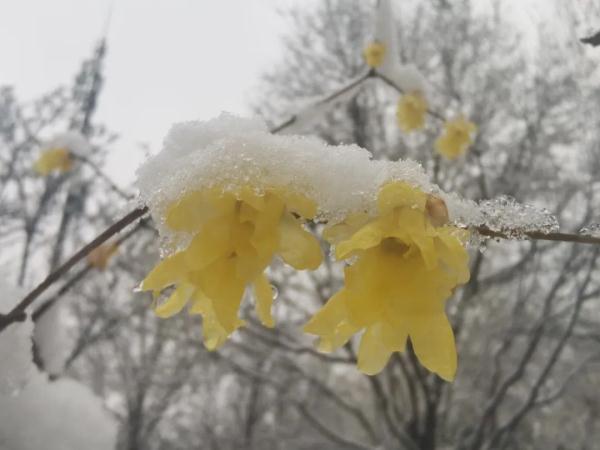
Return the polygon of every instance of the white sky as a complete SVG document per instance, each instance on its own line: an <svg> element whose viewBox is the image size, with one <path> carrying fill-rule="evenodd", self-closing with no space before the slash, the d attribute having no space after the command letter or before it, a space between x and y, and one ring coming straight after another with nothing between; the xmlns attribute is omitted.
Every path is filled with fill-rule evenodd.
<svg viewBox="0 0 600 450"><path fill-rule="evenodd" d="M281 49L279 45L285 24L277 14L276 8L292 4L306 6L310 0L4 0L0 0L0 85L13 84L19 98L27 100L71 81L83 59L90 56L97 39L102 35L110 7L114 4L108 35L108 55L105 68L106 83L100 100L97 119L122 136L109 160L108 172L122 184L129 184L142 157L139 143L147 143L155 152L171 124L178 121L211 118L223 110L244 114L249 112L247 106L258 76L263 70L279 60ZM508 7L526 24L543 19L540 14L552 17L549 0L507 0Z"/></svg>
<svg viewBox="0 0 600 450"><path fill-rule="evenodd" d="M255 83L262 70L277 61L280 50L279 44L284 24L275 9L295 0L115 0L108 35L108 52L105 69L106 82L96 118L123 136L110 160L109 170L122 184L129 181L142 156L138 143L148 143L155 151L171 124L178 121L211 118L223 110L239 113L248 113L247 104L252 95ZM90 56L96 41L103 32L112 0L0 0L0 85L13 84L20 99L30 99L57 86L71 81L83 59Z"/></svg>

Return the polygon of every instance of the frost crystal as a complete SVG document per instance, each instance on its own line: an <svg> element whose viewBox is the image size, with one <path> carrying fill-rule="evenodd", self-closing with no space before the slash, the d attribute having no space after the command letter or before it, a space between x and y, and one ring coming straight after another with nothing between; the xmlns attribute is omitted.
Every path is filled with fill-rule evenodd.
<svg viewBox="0 0 600 450"><path fill-rule="evenodd" d="M103 407L101 401L86 387L74 380L65 379L49 382L44 374L38 373L18 396L0 395L0 448L14 450L107 450L115 448L117 427L115 421Z"/></svg>
<svg viewBox="0 0 600 450"><path fill-rule="evenodd" d="M506 196L501 196L496 199L483 201L479 204L481 221L471 225L481 225L485 226L491 230L506 233L509 237L519 239L526 238L525 233L534 231L546 234L556 232L559 228L557 219L548 210L530 205L517 203L512 197Z"/></svg>
<svg viewBox="0 0 600 450"><path fill-rule="evenodd" d="M24 322L17 322L10 325L0 333L0 394L12 394L16 393L25 385L36 369L32 361L32 346L31 337L33 330L33 324L29 318ZM20 290L4 285L2 288L2 296L0 299L0 313L7 314L22 296Z"/></svg>
<svg viewBox="0 0 600 450"><path fill-rule="evenodd" d="M579 232L581 235L600 238L600 224L596 223L593 223L589 225L580 229Z"/></svg>

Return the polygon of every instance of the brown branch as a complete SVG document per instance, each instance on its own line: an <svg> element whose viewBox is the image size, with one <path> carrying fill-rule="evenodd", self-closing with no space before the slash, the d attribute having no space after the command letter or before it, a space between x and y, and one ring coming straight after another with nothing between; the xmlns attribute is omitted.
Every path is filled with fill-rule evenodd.
<svg viewBox="0 0 600 450"><path fill-rule="evenodd" d="M556 232L547 233L540 231L528 231L522 232L517 229L515 230L495 231L483 226L479 226L474 229L481 235L493 238L512 240L517 236L521 235L532 240L540 240L562 242L567 242L583 244L591 244L600 245L600 237L570 233Z"/></svg>
<svg viewBox="0 0 600 450"><path fill-rule="evenodd" d="M72 288L92 270L95 267L89 263L81 269L62 286L55 295L44 303L31 314L32 319L34 322L39 320L60 298ZM114 246L119 246L140 230L146 227L146 221L145 219L141 221L134 227L114 241Z"/></svg>
<svg viewBox="0 0 600 450"><path fill-rule="evenodd" d="M55 282L58 280L80 261L86 257L90 252L139 218L148 212L148 207L141 207L133 210L124 217L110 226L103 232L82 248L55 270L50 273L46 278L31 291L6 315L0 315L0 333L10 324L18 321L22 321L26 319L26 309L44 292Z"/></svg>

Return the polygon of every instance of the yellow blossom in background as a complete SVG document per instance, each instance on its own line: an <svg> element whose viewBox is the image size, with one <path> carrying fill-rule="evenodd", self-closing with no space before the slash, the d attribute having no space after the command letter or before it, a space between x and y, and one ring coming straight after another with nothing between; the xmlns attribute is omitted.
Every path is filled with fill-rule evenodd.
<svg viewBox="0 0 600 450"><path fill-rule="evenodd" d="M99 270L105 270L111 257L116 253L118 249L118 245L113 243L114 244L104 244L99 246L90 252L87 257L87 261L89 265Z"/></svg>
<svg viewBox="0 0 600 450"><path fill-rule="evenodd" d="M324 236L336 245L336 258L340 260L351 258L355 261L345 268L345 284L305 326L305 332L320 336L320 350L330 352L343 345L355 334L364 330L358 352L358 369L371 376L382 370L393 352L403 352L408 337L420 362L428 369L446 380L452 380L455 376L457 361L453 331L445 313L445 302L456 286L467 282L469 278L468 255L464 245L467 233L444 223L447 219L447 210L440 204L440 200L402 182L393 182L382 187L378 196L378 216L373 218L358 214L326 230Z"/></svg>
<svg viewBox="0 0 600 450"><path fill-rule="evenodd" d="M48 176L51 172L56 171L63 173L70 171L72 167L72 159L69 150L65 148L52 148L42 152L40 156L34 165L34 170L39 174L43 176Z"/></svg>
<svg viewBox="0 0 600 450"><path fill-rule="evenodd" d="M376 41L371 43L364 49L363 54L365 60L368 66L372 68L376 68L380 66L383 62L385 57L386 52L386 48L384 44L380 42Z"/></svg>
<svg viewBox="0 0 600 450"><path fill-rule="evenodd" d="M465 153L472 142L472 135L476 132L477 128L475 124L462 117L460 117L453 120L450 120L445 123L444 133L436 140L435 145L436 151L449 159L454 159Z"/></svg>
<svg viewBox="0 0 600 450"><path fill-rule="evenodd" d="M427 102L422 93L417 91L403 95L399 101L397 108L397 119L399 127L402 131L407 133L421 129L424 125L428 107Z"/></svg>
<svg viewBox="0 0 600 450"><path fill-rule="evenodd" d="M302 195L275 188L259 193L248 186L235 192L225 192L217 188L190 192L170 207L166 215L166 224L171 230L190 233L194 236L186 248L166 258L155 267L142 282L142 290L151 291L157 296L164 289L171 286L175 288L170 297L156 307L155 312L159 317L168 317L177 313L190 303L190 313L202 315L204 339L207 348L214 349L221 345L232 332L243 324L237 315L246 286L253 288L257 315L265 326L274 326L271 310L273 296L271 284L264 273L275 255L279 255L286 263L299 270L317 268L321 263L322 255L319 243L302 225L299 217L310 220L316 213L316 204Z"/></svg>

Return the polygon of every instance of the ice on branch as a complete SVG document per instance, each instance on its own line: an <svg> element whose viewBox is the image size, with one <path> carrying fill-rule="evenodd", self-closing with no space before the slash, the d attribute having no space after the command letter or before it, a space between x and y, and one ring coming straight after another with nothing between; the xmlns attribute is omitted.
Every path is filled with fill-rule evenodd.
<svg viewBox="0 0 600 450"><path fill-rule="evenodd" d="M9 450L110 450L116 447L117 423L103 407L101 400L92 393L90 389L74 380L62 379L52 382L48 381L46 375L38 373L18 396L0 395L0 448ZM1 335L0 342L5 338Z"/></svg>
<svg viewBox="0 0 600 450"><path fill-rule="evenodd" d="M0 334L0 394L10 395L18 392L27 382L32 375L37 370L32 361L32 343L33 323L29 318L23 322L17 322L10 325ZM17 303L24 293L20 290L3 284L0 302L0 313L5 314L9 312Z"/></svg>
<svg viewBox="0 0 600 450"><path fill-rule="evenodd" d="M472 222L469 224L483 226L493 231L501 232L514 239L521 239L526 238L525 233L530 232L539 232L548 234L559 230L559 225L555 216L551 214L548 210L530 205L518 203L512 197L506 196L502 196L495 199L482 201L479 205L479 215L471 218Z"/></svg>

